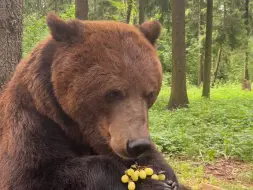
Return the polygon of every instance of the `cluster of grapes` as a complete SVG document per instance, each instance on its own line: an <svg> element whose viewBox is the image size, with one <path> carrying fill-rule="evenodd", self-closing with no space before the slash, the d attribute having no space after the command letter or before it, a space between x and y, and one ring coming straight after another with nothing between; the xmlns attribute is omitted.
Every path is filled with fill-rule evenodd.
<svg viewBox="0 0 253 190"><path fill-rule="evenodd" d="M124 183L128 183L128 190L135 190L136 187L135 182L136 182L140 179L146 179L148 176L155 180L165 180L166 176L165 176L163 171L162 171L157 174L155 174L152 168L146 167L141 167L136 164L134 165L132 165L131 168L126 170L124 175L121 177L121 181Z"/></svg>

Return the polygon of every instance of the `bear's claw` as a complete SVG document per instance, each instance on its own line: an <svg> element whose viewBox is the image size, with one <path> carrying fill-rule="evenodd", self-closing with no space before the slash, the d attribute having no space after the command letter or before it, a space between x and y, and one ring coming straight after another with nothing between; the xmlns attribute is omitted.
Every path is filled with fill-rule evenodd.
<svg viewBox="0 0 253 190"><path fill-rule="evenodd" d="M143 189L148 190L180 190L177 183L170 180L164 181L166 182L155 180L149 180L147 181L142 183L140 187L136 189L145 190Z"/></svg>

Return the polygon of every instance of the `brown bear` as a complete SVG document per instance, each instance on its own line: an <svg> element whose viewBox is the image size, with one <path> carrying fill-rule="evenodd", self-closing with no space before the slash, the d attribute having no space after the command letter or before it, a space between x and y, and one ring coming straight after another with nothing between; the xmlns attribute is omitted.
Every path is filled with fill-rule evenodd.
<svg viewBox="0 0 253 190"><path fill-rule="evenodd" d="M141 183L137 183L137 190L179 189L178 181L173 171L156 149L150 138L148 126L148 110L155 101L161 87L162 77L162 69L154 47L161 30L160 24L156 21L145 22L139 28L122 23L111 21L85 21L76 20L64 21L52 13L48 15L47 22L52 34L37 46L28 57L20 62L13 76L2 92L0 100L0 110L1 114L0 123L0 190L8 190L61 190L66 189L81 190L127 190L127 185L122 183L120 178L126 169L136 162L141 165L150 166L157 172L161 170L166 172L167 181L145 180ZM171 181L175 182L172 189Z"/></svg>

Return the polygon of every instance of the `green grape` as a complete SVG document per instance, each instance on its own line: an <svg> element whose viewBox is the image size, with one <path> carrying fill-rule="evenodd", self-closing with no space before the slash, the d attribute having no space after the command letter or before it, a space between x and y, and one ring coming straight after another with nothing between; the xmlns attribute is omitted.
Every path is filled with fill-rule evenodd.
<svg viewBox="0 0 253 190"><path fill-rule="evenodd" d="M135 171L131 168L127 170L127 173L130 177L134 172Z"/></svg>
<svg viewBox="0 0 253 190"><path fill-rule="evenodd" d="M136 186L134 182L132 182L132 181L128 183L128 190L135 190Z"/></svg>
<svg viewBox="0 0 253 190"><path fill-rule="evenodd" d="M159 174L158 176L159 180L165 180L166 176L163 174Z"/></svg>
<svg viewBox="0 0 253 190"><path fill-rule="evenodd" d="M146 179L146 172L144 170L140 170L139 175L141 179Z"/></svg>
<svg viewBox="0 0 253 190"><path fill-rule="evenodd" d="M129 177L127 175L123 175L121 178L121 181L124 183L128 183L129 181Z"/></svg>
<svg viewBox="0 0 253 190"><path fill-rule="evenodd" d="M158 175L156 174L154 174L150 177L155 180L159 180Z"/></svg>
<svg viewBox="0 0 253 190"><path fill-rule="evenodd" d="M137 171L136 171L131 175L131 179L134 181L138 181L139 176Z"/></svg>
<svg viewBox="0 0 253 190"><path fill-rule="evenodd" d="M145 171L148 176L154 175L153 174L154 172L152 168L145 168Z"/></svg>

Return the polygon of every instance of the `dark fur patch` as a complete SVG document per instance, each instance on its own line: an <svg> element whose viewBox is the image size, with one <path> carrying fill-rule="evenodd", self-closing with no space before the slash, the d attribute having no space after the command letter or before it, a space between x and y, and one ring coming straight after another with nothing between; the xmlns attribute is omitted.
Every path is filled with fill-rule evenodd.
<svg viewBox="0 0 253 190"><path fill-rule="evenodd" d="M56 98L54 93L52 84L51 79L52 73L51 69L54 56L54 55L56 51L56 45L53 41L49 41L46 45L42 50L42 55L41 60L42 64L39 65L38 71L39 71L38 75L40 76L40 80L43 80L43 83L46 90L49 95L53 100L57 109L62 114L59 114L63 117L61 118L66 126L70 126L72 125L74 121L70 118L68 116L62 109Z"/></svg>

